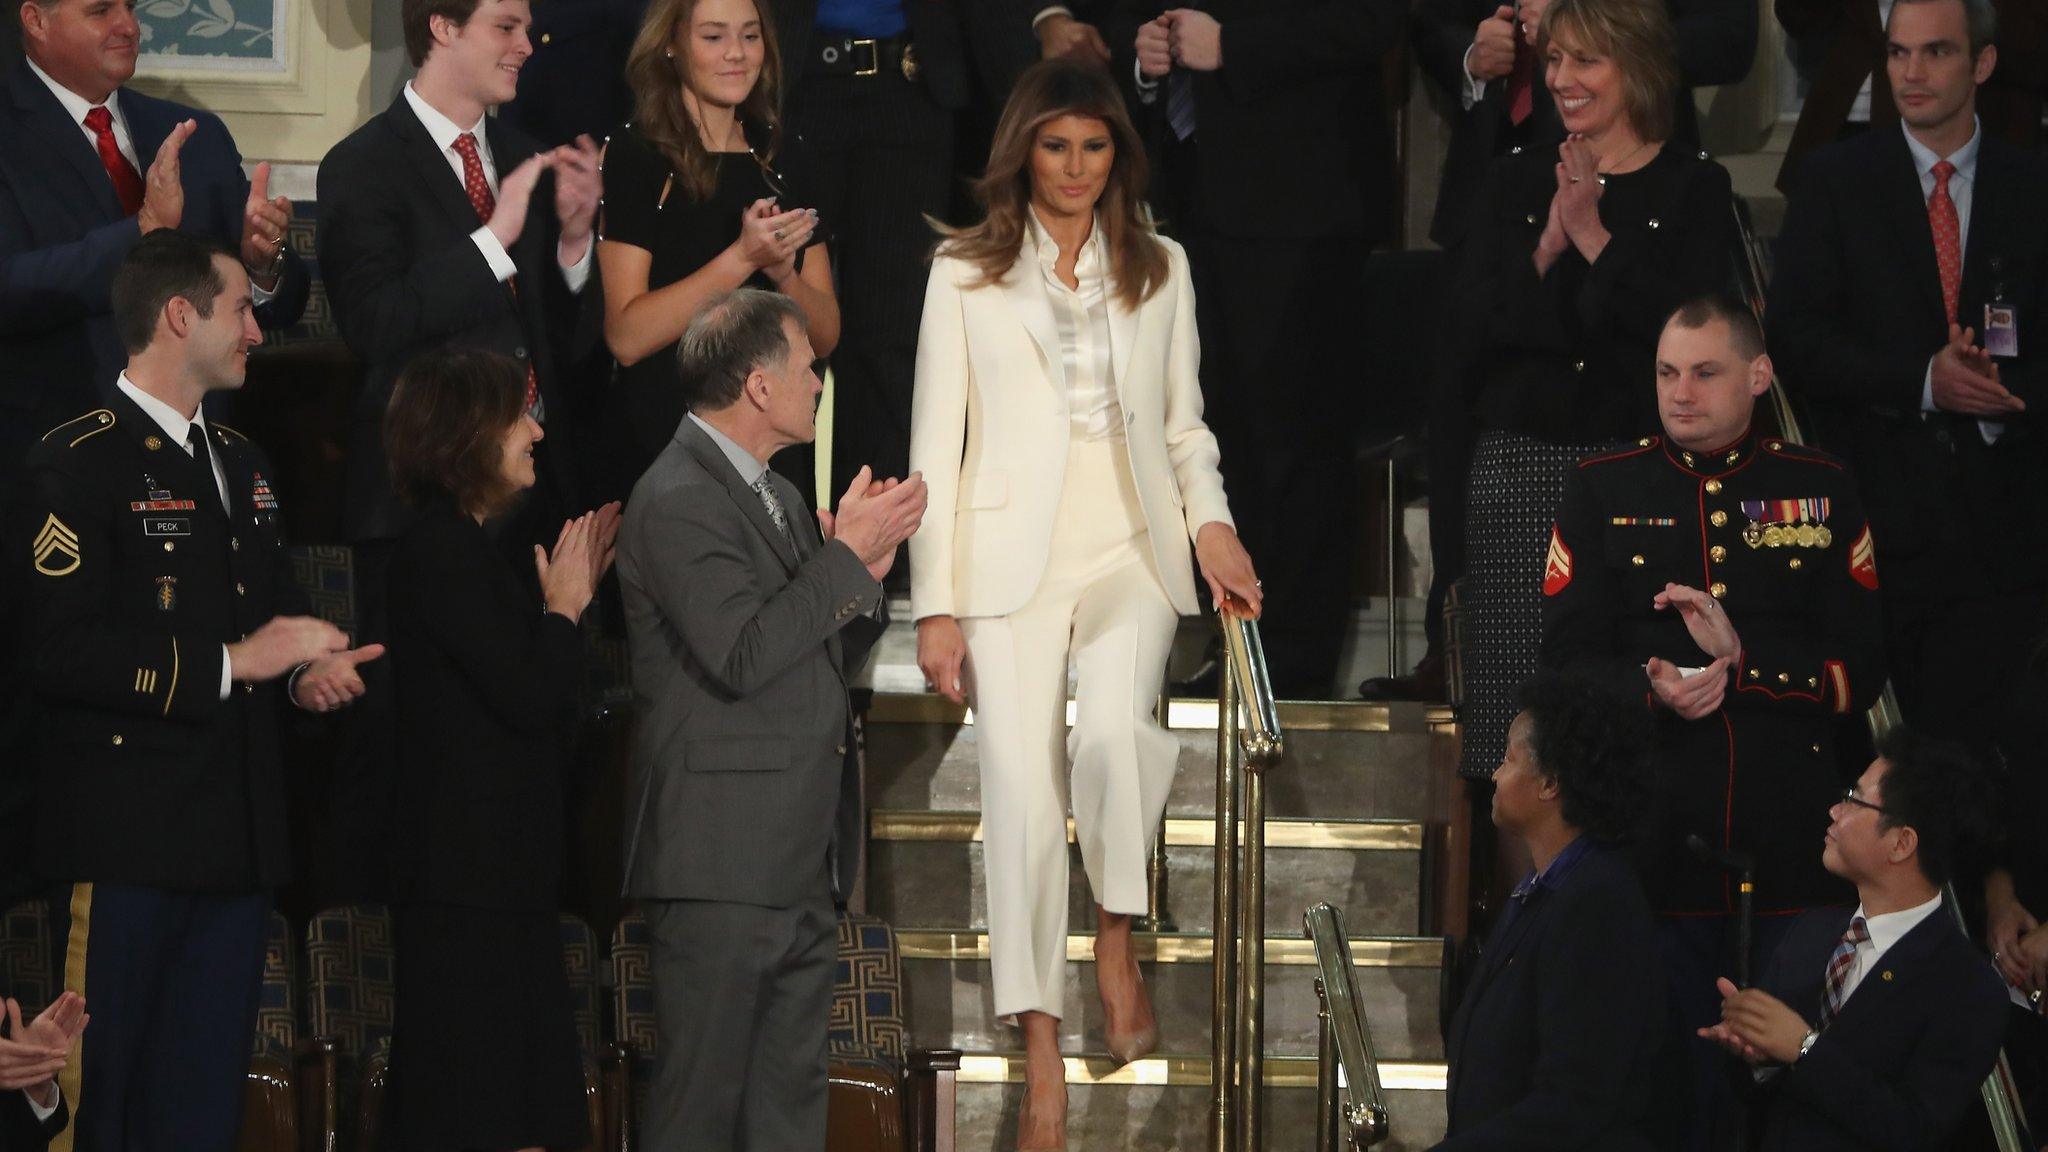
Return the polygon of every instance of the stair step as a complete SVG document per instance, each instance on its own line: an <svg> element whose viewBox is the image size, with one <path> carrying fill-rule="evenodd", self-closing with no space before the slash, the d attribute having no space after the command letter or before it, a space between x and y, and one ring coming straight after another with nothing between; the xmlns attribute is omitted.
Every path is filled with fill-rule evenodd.
<svg viewBox="0 0 2048 1152"><path fill-rule="evenodd" d="M1117 1068L1107 1057L1071 1057L1066 1060L1069 1103L1067 1134L1069 1148L1116 1148L1147 1152L1207 1148L1210 1111L1208 1056L1156 1056ZM1019 1052L972 1052L963 1058L957 1112L957 1147L974 1152L1005 1152L1016 1147L1016 1123L1023 1092L1024 1064ZM1420 1152L1440 1142L1444 1128L1443 1064L1382 1062L1379 1069L1390 1119L1390 1139L1376 1147L1397 1152ZM1266 1147L1277 1149L1305 1149L1315 1146L1316 1070L1314 1058L1269 1058L1264 1065Z"/></svg>
<svg viewBox="0 0 2048 1152"><path fill-rule="evenodd" d="M995 1022L986 933L898 930L913 1044L920 1047L978 1049L1014 1042L1016 1032ZM1360 937L1350 941L1360 992L1377 1050L1385 1057L1431 1059L1442 1056L1440 1017L1444 941L1436 937ZM1202 935L1133 933L1133 951L1147 967L1145 978L1162 1035L1179 1048L1205 1048L1210 1044L1213 994L1212 940ZM1276 1055L1311 1056L1316 1051L1318 1019L1313 943L1298 937L1270 937L1265 944L1265 1050ZM1099 1044L1104 1025L1092 972L1094 937L1076 933L1067 938L1066 1012L1061 1021L1062 1044L1071 1050Z"/></svg>
<svg viewBox="0 0 2048 1152"><path fill-rule="evenodd" d="M1447 737L1452 722L1449 710L1425 704L1281 703L1280 712L1287 749L1286 759L1268 773L1269 816L1325 819L1356 818L1422 819L1428 811L1428 767L1433 742ZM869 804L890 809L972 811L980 809L975 729L967 710L936 695L875 695L865 723ZM1169 815L1199 817L1214 812L1216 746L1214 701L1175 700L1168 718L1180 745L1179 768L1168 800Z"/></svg>
<svg viewBox="0 0 2048 1152"><path fill-rule="evenodd" d="M1265 831L1267 848L1419 851L1423 846L1424 827L1419 821L1374 819L1320 820L1268 818ZM979 812L873 809L870 813L869 839L902 842L983 842L983 826ZM1216 826L1213 818L1167 818L1164 824L1168 846L1214 847ZM1067 819L1067 837L1070 844L1075 840L1074 820ZM1238 833L1241 843L1246 825L1240 821Z"/></svg>
<svg viewBox="0 0 2048 1152"><path fill-rule="evenodd" d="M1299 925L1303 910L1323 900L1347 909L1347 929L1360 935L1412 935L1420 925L1420 886L1422 854L1418 847L1341 851L1326 848L1270 847L1266 855L1266 924L1283 932ZM975 841L872 839L868 849L867 911L901 927L983 930L987 926L982 846ZM1165 918L1171 931L1204 932L1213 927L1213 847L1170 843L1166 853L1168 884ZM1076 927L1094 925L1094 903L1077 847L1070 847L1069 918Z"/></svg>

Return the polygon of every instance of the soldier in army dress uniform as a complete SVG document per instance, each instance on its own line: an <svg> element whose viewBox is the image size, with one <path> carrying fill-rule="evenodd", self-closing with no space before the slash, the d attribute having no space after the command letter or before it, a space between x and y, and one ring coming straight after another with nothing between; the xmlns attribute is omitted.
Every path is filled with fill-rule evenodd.
<svg viewBox="0 0 2048 1152"><path fill-rule="evenodd" d="M268 461L252 443L199 411L205 394L242 385L249 349L261 341L241 263L210 240L161 229L136 244L113 282L115 318L131 359L104 404L50 431L26 458L25 518L14 528L14 562L27 564L28 661L36 691L37 864L52 893L55 955L63 957L65 987L86 997L91 1013L81 1051L59 1080L76 1122L57 1142L83 1149L232 1149L261 976L271 892L285 877L288 856L283 778L275 732L280 693L308 711L340 707L362 690L355 666L381 649L348 650L347 637L322 620L280 612L293 603Z"/></svg>
<svg viewBox="0 0 2048 1152"><path fill-rule="evenodd" d="M1853 896L1819 864L1829 808L1842 794L1832 737L1835 718L1867 710L1883 688L1882 632L1873 544L1851 473L1839 459L1752 431L1753 402L1769 387L1772 369L1753 315L1737 301L1711 296L1680 306L1664 327L1655 366L1662 435L1584 462L1568 477L1544 572L1543 663L1595 671L1639 694L1658 719L1661 809L1642 846L1667 971L1687 1034L1720 1018L1714 977L1730 975L1738 878L1688 852L1689 837L1754 859L1756 924L1751 969L1758 972L1795 912ZM1719 1110L1719 1055L1697 1041L1698 1105Z"/></svg>

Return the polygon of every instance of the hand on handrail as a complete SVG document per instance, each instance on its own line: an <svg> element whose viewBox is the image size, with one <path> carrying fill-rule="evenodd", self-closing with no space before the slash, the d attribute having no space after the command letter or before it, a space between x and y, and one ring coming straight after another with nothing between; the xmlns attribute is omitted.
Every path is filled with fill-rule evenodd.
<svg viewBox="0 0 2048 1152"><path fill-rule="evenodd" d="M1262 612L1263 592L1249 556L1231 525L1220 521L1210 521L1198 529L1195 548L1197 564L1219 610L1228 610L1256 620Z"/></svg>

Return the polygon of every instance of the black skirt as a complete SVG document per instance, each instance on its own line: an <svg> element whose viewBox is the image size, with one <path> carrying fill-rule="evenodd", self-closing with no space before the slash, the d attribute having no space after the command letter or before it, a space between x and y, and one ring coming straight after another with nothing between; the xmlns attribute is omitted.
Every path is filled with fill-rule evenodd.
<svg viewBox="0 0 2048 1152"><path fill-rule="evenodd" d="M581 1148L591 1142L581 1053L573 1016L557 914L480 909L417 903L395 909L395 1011L390 1080L392 1133L407 1152L451 1152L464 1149Z"/></svg>

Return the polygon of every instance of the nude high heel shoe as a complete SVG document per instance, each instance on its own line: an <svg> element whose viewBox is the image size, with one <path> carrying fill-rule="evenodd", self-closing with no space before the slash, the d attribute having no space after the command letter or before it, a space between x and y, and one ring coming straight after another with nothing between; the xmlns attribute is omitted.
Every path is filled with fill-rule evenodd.
<svg viewBox="0 0 2048 1152"><path fill-rule="evenodd" d="M1135 979L1138 1010L1133 1014L1135 1018L1148 1021L1141 1026L1118 1032L1113 1026L1115 1015L1107 996L1103 996L1105 1028L1105 1045L1112 1058L1120 1065L1131 1063L1156 1051L1159 1045L1159 1034L1142 973L1138 972ZM1102 991L1098 971L1098 993Z"/></svg>

